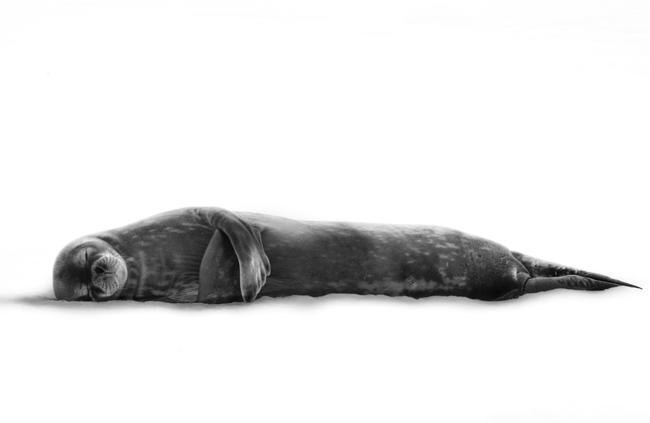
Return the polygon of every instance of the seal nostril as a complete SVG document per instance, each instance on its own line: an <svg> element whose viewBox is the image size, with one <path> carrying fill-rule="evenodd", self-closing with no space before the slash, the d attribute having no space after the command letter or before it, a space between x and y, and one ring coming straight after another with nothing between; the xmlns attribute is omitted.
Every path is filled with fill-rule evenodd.
<svg viewBox="0 0 650 423"><path fill-rule="evenodd" d="M101 274L105 272L105 269L101 267L97 266L99 267L96 267L95 271L97 274Z"/></svg>

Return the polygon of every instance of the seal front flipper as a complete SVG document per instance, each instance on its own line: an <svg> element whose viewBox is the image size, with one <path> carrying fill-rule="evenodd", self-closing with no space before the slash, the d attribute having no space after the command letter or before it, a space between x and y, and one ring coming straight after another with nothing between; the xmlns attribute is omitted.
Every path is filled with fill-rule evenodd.
<svg viewBox="0 0 650 423"><path fill-rule="evenodd" d="M220 230L215 230L203 256L200 267L199 276L198 302L207 303L224 303L241 301L241 297L239 285L239 263L235 252L225 234Z"/></svg>
<svg viewBox="0 0 650 423"><path fill-rule="evenodd" d="M264 250L260 231L232 213L221 209L213 209L202 212L207 222L215 231L205 251L200 268L198 302L227 302L236 301L237 293L241 293L241 299L245 302L250 302L254 300L264 285L271 270L269 260ZM238 290L236 287L238 281Z"/></svg>

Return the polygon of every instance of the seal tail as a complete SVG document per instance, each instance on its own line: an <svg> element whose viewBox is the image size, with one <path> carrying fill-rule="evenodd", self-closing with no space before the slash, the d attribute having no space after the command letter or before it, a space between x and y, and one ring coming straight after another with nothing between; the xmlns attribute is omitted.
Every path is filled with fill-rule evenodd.
<svg viewBox="0 0 650 423"><path fill-rule="evenodd" d="M641 287L605 276L600 274L584 271L536 259L517 252L512 252L512 254L528 271L530 277L524 284L523 293L532 293L546 291L559 288L594 291L607 289L619 286L624 286L641 289Z"/></svg>

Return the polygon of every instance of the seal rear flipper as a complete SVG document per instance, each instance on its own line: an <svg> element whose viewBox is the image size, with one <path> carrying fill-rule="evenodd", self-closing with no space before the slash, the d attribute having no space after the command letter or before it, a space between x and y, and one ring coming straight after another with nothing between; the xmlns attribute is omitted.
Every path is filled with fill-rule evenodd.
<svg viewBox="0 0 650 423"><path fill-rule="evenodd" d="M619 286L626 286L641 289L640 287L635 285L611 278L607 276L568 267L536 259L514 251L512 254L528 271L531 277L524 283L523 293L530 293L541 292L559 288L581 290L590 290L592 291L603 290Z"/></svg>
<svg viewBox="0 0 650 423"><path fill-rule="evenodd" d="M568 275L556 277L533 277L527 280L524 287L524 293L530 293L541 292L559 288L581 290L588 290L592 291L603 290L619 286L626 286L641 289L640 287L627 283L619 281L615 282L610 280L601 280L578 275Z"/></svg>
<svg viewBox="0 0 650 423"><path fill-rule="evenodd" d="M206 216L210 225L216 229L204 255L201 265L200 274L198 302L208 302L209 297L216 298L218 302L233 301L233 296L232 284L238 280L233 276L239 274L239 291L244 302L249 302L254 300L263 287L270 272L270 262L263 248L261 235L259 231L232 213L224 210L213 210ZM233 271L231 263L234 257L238 264L237 270Z"/></svg>

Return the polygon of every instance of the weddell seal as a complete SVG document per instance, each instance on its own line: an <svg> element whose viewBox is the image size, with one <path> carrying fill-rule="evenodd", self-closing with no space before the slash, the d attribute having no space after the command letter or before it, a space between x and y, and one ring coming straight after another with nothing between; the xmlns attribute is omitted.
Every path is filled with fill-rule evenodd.
<svg viewBox="0 0 650 423"><path fill-rule="evenodd" d="M188 208L167 212L130 225L81 238L66 246L56 259L53 276L55 298L62 300L121 300L219 303L245 301L249 302L260 296L276 297L294 295L318 296L333 293L375 294L421 298L436 295L451 295L483 300L501 300L515 298L525 294L560 288L587 290L601 290L617 286L636 286L601 275L541 261L510 250L494 242L450 229L432 226L303 221L247 212L232 212L218 208Z"/></svg>

